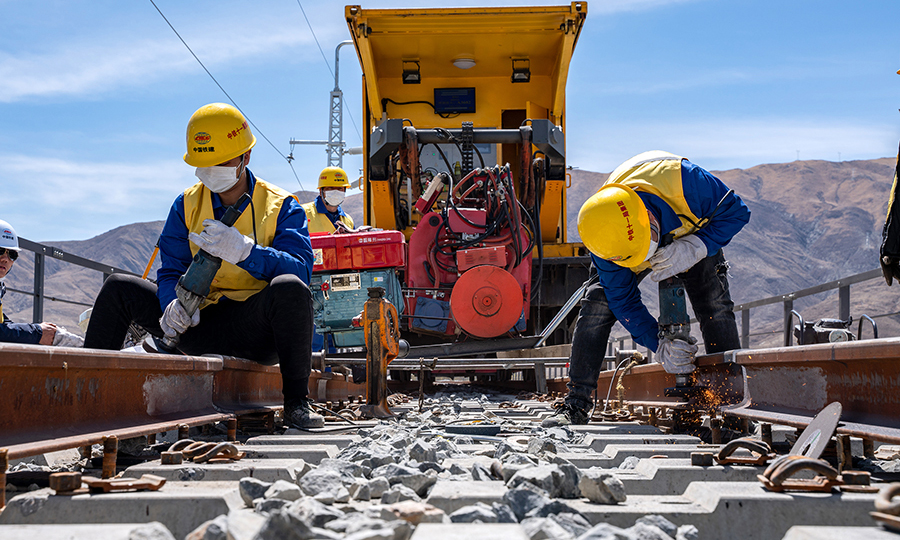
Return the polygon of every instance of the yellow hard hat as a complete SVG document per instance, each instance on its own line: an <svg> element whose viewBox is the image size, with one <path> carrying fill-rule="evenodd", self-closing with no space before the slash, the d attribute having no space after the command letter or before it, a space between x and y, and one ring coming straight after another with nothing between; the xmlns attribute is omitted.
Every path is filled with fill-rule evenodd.
<svg viewBox="0 0 900 540"><path fill-rule="evenodd" d="M344 188L350 188L351 186L346 172L342 168L330 166L323 169L320 174L318 182L318 189L331 187Z"/></svg>
<svg viewBox="0 0 900 540"><path fill-rule="evenodd" d="M245 153L255 145L256 139L252 133L246 120L240 111L232 105L221 103L211 103L200 108L190 117L186 134L186 152L183 159L188 164L195 167L207 167L214 166L230 160Z"/></svg>
<svg viewBox="0 0 900 540"><path fill-rule="evenodd" d="M591 253L618 265L631 268L639 265L646 259L651 243L651 233L649 217L645 204L634 190L622 184L612 183L603 186L583 204L578 214L577 225L582 241Z"/></svg>

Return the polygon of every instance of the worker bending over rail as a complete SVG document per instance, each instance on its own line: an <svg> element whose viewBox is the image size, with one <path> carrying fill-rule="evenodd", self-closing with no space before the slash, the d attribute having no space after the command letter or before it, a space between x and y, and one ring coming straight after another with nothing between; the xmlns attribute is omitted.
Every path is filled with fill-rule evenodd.
<svg viewBox="0 0 900 540"><path fill-rule="evenodd" d="M615 169L601 188L583 204L578 216L578 231L590 253L598 279L587 289L573 336L569 373L568 392L564 406L544 424L587 424L591 407L591 393L596 388L611 328L618 319L638 344L658 353L656 359L671 373L690 374L698 347L683 340L658 338L659 324L642 302L638 284L648 274L656 283L677 275L683 280L702 333L707 354L740 348L727 278L728 265L722 250L749 220L750 211L739 197L716 177L686 159L666 152L652 151L633 157Z"/></svg>
<svg viewBox="0 0 900 540"><path fill-rule="evenodd" d="M6 292L6 287L2 279L6 277L18 257L20 250L17 234L11 225L5 221L0 220L0 342L47 345L73 347L82 347L83 339L79 336L69 332L64 328L51 323L44 322L38 323L14 323L3 313L2 300Z"/></svg>
<svg viewBox="0 0 900 540"><path fill-rule="evenodd" d="M199 181L176 198L159 239L161 266L157 274L158 284L117 273L106 280L95 303L86 336L85 347L118 350L122 346L129 325L135 323L156 337L178 338L178 350L191 356L208 353L242 357L267 365L281 364L286 423L301 428L324 426L324 417L313 412L307 396L311 368L312 298L308 288L313 262L305 212L292 194L254 176L247 166L256 140L242 114L231 105L216 103L199 108L188 122L186 162L195 168ZM192 315L176 295L176 284L200 249L223 260L212 282L209 295ZM250 195L233 227L219 222L229 206L234 206L245 192Z"/></svg>

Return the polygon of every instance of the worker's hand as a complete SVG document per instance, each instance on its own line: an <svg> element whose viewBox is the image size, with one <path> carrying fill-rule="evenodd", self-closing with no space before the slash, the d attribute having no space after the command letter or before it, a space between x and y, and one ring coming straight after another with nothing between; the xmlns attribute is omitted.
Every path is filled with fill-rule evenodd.
<svg viewBox="0 0 900 540"><path fill-rule="evenodd" d="M38 344L45 345L53 345L54 339L57 329L56 324L44 322L39 324L42 331L41 338Z"/></svg>
<svg viewBox="0 0 900 540"><path fill-rule="evenodd" d="M651 279L656 282L662 281L688 270L707 256L708 249L701 239L693 235L689 235L676 239L667 246L658 250L648 261L651 265L652 269Z"/></svg>
<svg viewBox="0 0 900 540"><path fill-rule="evenodd" d="M70 347L83 347L84 343L84 339L77 335L69 332L63 327L57 327L53 341L53 346Z"/></svg>
<svg viewBox="0 0 900 540"><path fill-rule="evenodd" d="M663 338L660 342L657 352L657 359L658 363L662 364L667 373L676 374L688 374L694 371L695 367L693 363L695 356L698 351L698 346L679 339L675 339Z"/></svg>
<svg viewBox="0 0 900 540"><path fill-rule="evenodd" d="M188 328L199 324L200 316L200 311L199 309L194 312L193 316L189 316L181 302L177 298L172 300L166 308L160 320L160 326L166 336L173 338L185 332Z"/></svg>
<svg viewBox="0 0 900 540"><path fill-rule="evenodd" d="M248 257L254 245L253 240L241 234L236 228L227 226L219 221L211 219L206 219L202 222L205 228L200 234L190 233L190 240L201 249L212 255L233 264L237 264Z"/></svg>
<svg viewBox="0 0 900 540"><path fill-rule="evenodd" d="M884 277L888 286L891 286L893 279L897 279L900 283L900 257L882 256L880 262Z"/></svg>

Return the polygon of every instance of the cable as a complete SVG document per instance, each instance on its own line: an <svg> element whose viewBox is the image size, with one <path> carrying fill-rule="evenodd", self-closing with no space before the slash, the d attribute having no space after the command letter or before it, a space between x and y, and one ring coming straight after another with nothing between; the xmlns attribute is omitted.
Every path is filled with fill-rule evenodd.
<svg viewBox="0 0 900 540"><path fill-rule="evenodd" d="M305 191L299 177L288 159L268 138L262 131L237 104L234 100L206 67L178 32L156 4L154 0L149 0L150 2L179 39L184 45L195 59L228 99L244 116L253 127L269 144L280 156L288 162L301 189Z"/></svg>

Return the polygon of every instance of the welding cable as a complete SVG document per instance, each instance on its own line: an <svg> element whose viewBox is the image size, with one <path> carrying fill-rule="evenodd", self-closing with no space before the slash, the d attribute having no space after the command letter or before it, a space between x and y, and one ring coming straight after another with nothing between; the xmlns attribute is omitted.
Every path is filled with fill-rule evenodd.
<svg viewBox="0 0 900 540"><path fill-rule="evenodd" d="M622 360L617 366L611 380L608 391L603 410L600 412L606 412L608 407L611 390L616 379L619 370L625 363L635 359L631 356L629 356Z"/></svg>
<svg viewBox="0 0 900 540"><path fill-rule="evenodd" d="M346 421L352 425L356 425L356 423L345 417L337 412L329 409L314 402L309 401L310 405L316 408L329 413Z"/></svg>

